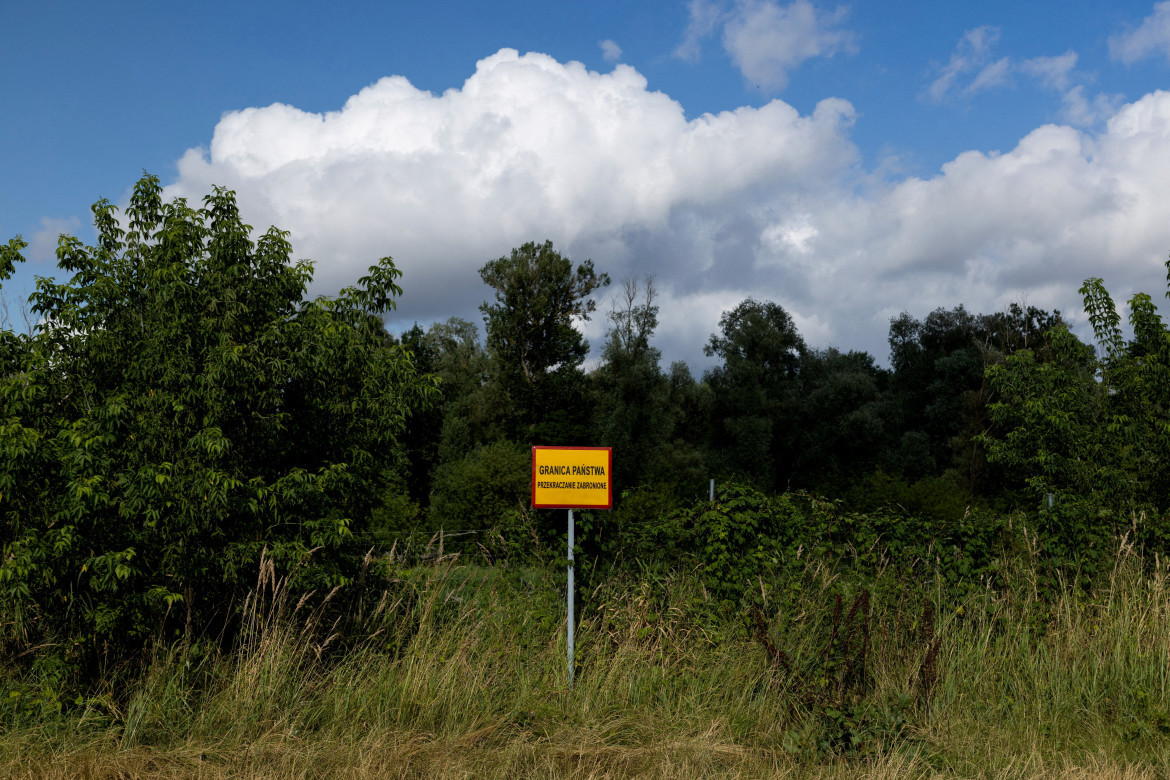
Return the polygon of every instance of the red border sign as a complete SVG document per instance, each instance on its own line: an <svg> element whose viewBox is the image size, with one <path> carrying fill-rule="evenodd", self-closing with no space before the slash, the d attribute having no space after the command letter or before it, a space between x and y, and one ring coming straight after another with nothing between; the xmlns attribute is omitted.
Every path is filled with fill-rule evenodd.
<svg viewBox="0 0 1170 780"><path fill-rule="evenodd" d="M590 509L612 509L612 447L532 446L531 507L536 508ZM538 479L538 469L542 466L559 469L542 475L546 479ZM544 487L555 483L547 479L550 473L568 478L555 481L556 488ZM565 463L572 458L573 453L579 453L584 465ZM603 481L605 487L597 487ZM599 467L604 473L598 473Z"/></svg>

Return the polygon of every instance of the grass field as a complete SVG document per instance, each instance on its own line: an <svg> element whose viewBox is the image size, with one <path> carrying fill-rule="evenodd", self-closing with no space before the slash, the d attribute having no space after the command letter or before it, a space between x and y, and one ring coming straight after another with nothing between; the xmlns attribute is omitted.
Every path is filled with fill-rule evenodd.
<svg viewBox="0 0 1170 780"><path fill-rule="evenodd" d="M759 583L755 609L725 609L711 601L698 578L688 571L619 576L582 595L576 686L566 687L563 571L501 571L456 563L396 570L369 598L346 609L361 615L342 636L327 603L289 604L280 581L266 568L246 609L244 640L234 653L180 647L158 653L144 675L128 675L60 715L18 718L19 706L33 707L35 690L12 697L0 742L0 775L5 777L160 778L314 778L319 777L502 778L747 777L1170 778L1170 596L1166 565L1121 548L1113 572L1093 589L1058 588L1045 594L1027 557L1009 565L998 582L947 602L929 581L906 582L889 573L860 587L811 562L797 580Z"/></svg>

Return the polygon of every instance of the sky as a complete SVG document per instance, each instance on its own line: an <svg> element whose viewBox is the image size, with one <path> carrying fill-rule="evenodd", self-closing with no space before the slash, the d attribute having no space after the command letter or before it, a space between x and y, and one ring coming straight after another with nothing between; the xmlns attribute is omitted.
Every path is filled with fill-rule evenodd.
<svg viewBox="0 0 1170 780"><path fill-rule="evenodd" d="M6 45L0 48L0 241L22 234L28 260L0 291L14 313L40 276L55 275L54 248L61 232L92 241L90 204L102 197L123 205L143 170L161 177L167 196L199 201L215 184L236 190L246 222L289 230L296 255L316 263L312 294L333 294L386 254L402 269L403 295L387 325L395 331L456 316L480 323L479 304L491 296L477 269L523 243L548 239L575 261L589 259L615 281L583 329L598 351L611 297L624 279L653 276L661 305L656 341L665 361L686 360L697 373L712 363L701 351L723 313L749 297L781 303L811 346L866 351L885 364L889 320L904 311L920 318L939 306L991 313L1015 302L1061 311L1081 336L1089 337L1077 290L1086 277L1101 276L1119 304L1141 290L1161 300L1170 245L1170 91L1170 2L854 2L839 5L808 0L597 0L588 4L543 2L309 3L5 2L0 3Z"/></svg>

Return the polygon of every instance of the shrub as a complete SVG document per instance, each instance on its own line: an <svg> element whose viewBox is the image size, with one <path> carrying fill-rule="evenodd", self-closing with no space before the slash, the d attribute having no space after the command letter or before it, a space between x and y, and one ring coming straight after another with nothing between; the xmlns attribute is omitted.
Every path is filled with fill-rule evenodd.
<svg viewBox="0 0 1170 780"><path fill-rule="evenodd" d="M0 649L23 653L25 662L51 652L73 669L115 661L154 639L171 639L229 627L241 588L253 577L263 549L303 587L343 583L361 556L351 555L350 542L384 492L406 416L433 393L433 384L417 375L409 355L388 341L379 316L392 307L399 274L388 257L335 299L303 300L312 272L308 262L292 262L287 233L271 228L256 240L241 219L233 192L217 188L197 211L180 198L164 204L157 178L146 175L137 184L122 224L108 200L95 203L96 246L62 235L57 252L60 267L74 274L65 284L41 278L30 302L41 323L30 337L4 333L0 362ZM11 269L25 243L17 239L5 247L0 270Z"/></svg>

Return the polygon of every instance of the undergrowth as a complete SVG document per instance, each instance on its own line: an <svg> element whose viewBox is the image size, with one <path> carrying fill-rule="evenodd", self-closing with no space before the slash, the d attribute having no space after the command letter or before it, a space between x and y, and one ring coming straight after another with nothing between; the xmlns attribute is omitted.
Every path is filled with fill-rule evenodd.
<svg viewBox="0 0 1170 780"><path fill-rule="evenodd" d="M1168 696L1170 605L1165 562L1146 560L1123 543L1108 574L1089 590L1077 584L1046 593L1027 554L1005 565L996 582L951 600L942 581L910 580L890 570L862 583L817 560L757 579L757 591L735 611L709 593L704 571L678 568L615 575L593 588L578 625L576 687L566 687L563 573L549 568L495 568L445 563L371 571L363 600L347 605L348 625L329 606L338 593L294 599L267 561L247 602L238 645L227 651L210 642L156 649L145 673L129 673L71 702L52 701L51 679L8 676L0 709L0 774L17 777L310 777L333 776L476 777L930 776L983 777L1099 776L1150 777L1170 775Z"/></svg>

